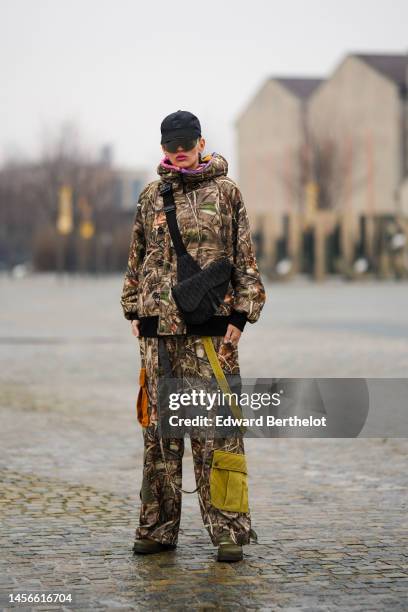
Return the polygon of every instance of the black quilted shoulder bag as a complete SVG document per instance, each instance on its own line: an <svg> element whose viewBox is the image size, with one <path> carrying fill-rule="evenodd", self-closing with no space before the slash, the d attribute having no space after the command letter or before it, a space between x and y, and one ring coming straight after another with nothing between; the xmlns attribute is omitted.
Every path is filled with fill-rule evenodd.
<svg viewBox="0 0 408 612"><path fill-rule="evenodd" d="M202 269L187 251L183 242L178 225L176 215L176 207L171 183L162 183L159 188L164 204L164 210L170 234L177 256L177 284L172 287L172 295L186 323L197 324L206 322L216 311L218 307L223 301L228 288L233 266L227 256L221 257Z"/></svg>

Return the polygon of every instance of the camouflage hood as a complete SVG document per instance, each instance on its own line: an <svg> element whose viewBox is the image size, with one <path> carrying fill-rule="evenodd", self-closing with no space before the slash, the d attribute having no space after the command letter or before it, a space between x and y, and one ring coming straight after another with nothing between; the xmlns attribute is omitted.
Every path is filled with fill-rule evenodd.
<svg viewBox="0 0 408 612"><path fill-rule="evenodd" d="M157 172L162 180L171 182L175 181L179 181L182 175L184 183L189 184L227 175L228 171L228 162L223 156L214 152L205 156L197 169L191 170L177 167L171 164L168 158L163 158L157 168Z"/></svg>

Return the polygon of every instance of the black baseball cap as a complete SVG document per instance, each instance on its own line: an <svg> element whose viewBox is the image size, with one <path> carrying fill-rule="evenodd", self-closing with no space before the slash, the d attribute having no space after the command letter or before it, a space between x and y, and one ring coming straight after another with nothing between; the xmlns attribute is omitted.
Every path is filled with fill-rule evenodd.
<svg viewBox="0 0 408 612"><path fill-rule="evenodd" d="M195 139L201 137L201 126L197 117L193 114L187 111L179 110L165 117L161 124L161 144L189 139Z"/></svg>

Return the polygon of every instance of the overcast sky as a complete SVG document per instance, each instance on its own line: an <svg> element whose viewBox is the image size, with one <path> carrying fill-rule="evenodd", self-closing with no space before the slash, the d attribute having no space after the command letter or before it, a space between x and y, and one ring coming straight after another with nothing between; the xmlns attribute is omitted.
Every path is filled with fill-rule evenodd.
<svg viewBox="0 0 408 612"><path fill-rule="evenodd" d="M234 147L234 122L265 79L271 76L326 76L349 51L374 52L408 52L408 0L207 0L201 3L172 0L0 0L0 55L1 77L0 116L0 160L10 155L34 156L39 151L43 132L67 120L78 123L87 143L96 147L106 142L114 144L115 162L125 166L144 166L154 173L160 158L160 123L164 116L180 108L192 111L200 118L208 151L219 151L230 161L230 175L235 178Z"/></svg>

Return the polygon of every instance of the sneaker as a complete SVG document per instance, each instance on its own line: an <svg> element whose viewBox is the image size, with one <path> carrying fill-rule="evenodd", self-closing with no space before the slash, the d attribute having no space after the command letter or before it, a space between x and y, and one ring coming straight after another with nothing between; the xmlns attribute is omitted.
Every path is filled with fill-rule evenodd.
<svg viewBox="0 0 408 612"><path fill-rule="evenodd" d="M224 536L220 541L218 546L218 550L217 561L225 561L230 562L239 561L243 559L243 550L242 546L235 543L230 536Z"/></svg>
<svg viewBox="0 0 408 612"><path fill-rule="evenodd" d="M175 544L165 544L146 538L135 540L133 547L133 554L149 554L158 553L171 550L173 550L178 546Z"/></svg>

